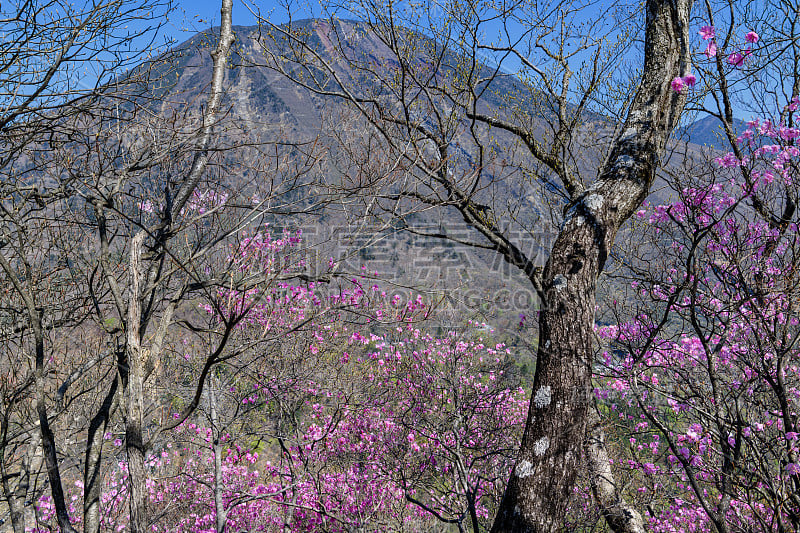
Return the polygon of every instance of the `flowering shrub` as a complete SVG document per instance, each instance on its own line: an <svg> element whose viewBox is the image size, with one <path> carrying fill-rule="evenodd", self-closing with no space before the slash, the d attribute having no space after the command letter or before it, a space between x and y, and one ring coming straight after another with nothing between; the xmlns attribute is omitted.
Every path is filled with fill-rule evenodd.
<svg viewBox="0 0 800 533"><path fill-rule="evenodd" d="M153 531L217 531L221 515L228 531L309 531L396 530L428 531L436 521L486 527L502 492L502 486L513 464L527 408L525 393L506 374L509 352L502 344L489 344L478 335L487 333L484 324L472 325L437 338L420 330L416 322L429 313L421 297L405 303L388 299L376 284L366 288L366 273L324 293L315 283L293 284L286 281L302 263L300 234L285 233L275 239L265 231L243 239L226 258L243 279L258 277L262 282L245 290L222 288L203 307L215 321L238 320L235 354L219 366L209 385L205 420L186 421L163 439L158 452L149 456L149 500L157 518ZM127 478L125 460L121 460L105 482L103 528L124 530L126 526ZM55 520L48 498L41 498L37 509L43 525ZM189 344L181 372L195 372ZM106 446L121 449L122 442L109 432ZM80 509L80 485L70 499ZM73 512L77 526L81 512Z"/></svg>
<svg viewBox="0 0 800 533"><path fill-rule="evenodd" d="M654 531L796 531L800 525L800 451L798 440L800 404L800 363L797 276L800 247L795 208L798 129L754 120L740 139L745 157L728 154L716 161L723 170L711 184L682 187L675 202L639 211L655 250L643 258L631 287L639 308L622 314L622 306L616 306L617 324L597 327L597 333L612 349L602 352L602 384L595 392L626 429L628 443L622 466L633 470L640 502L648 504L650 525ZM640 266L657 257L666 269L642 276Z"/></svg>

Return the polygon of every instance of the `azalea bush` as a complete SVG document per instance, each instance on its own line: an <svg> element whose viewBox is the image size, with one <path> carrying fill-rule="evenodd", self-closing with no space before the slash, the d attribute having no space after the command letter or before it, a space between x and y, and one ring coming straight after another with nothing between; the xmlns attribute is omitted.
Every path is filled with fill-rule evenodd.
<svg viewBox="0 0 800 533"><path fill-rule="evenodd" d="M197 417L182 421L178 412L171 417L179 424L160 439L157 452L148 457L150 504L158 518L153 531L351 531L358 528L376 531L424 531L441 522L476 531L486 529L497 505L519 441L527 407L525 391L509 376L510 350L481 336L491 334L484 324L470 324L437 338L420 329L430 312L420 297L407 302L389 298L366 274L325 284L289 282L305 262L300 233L283 232L274 238L266 229L243 239L225 259L241 277L262 277L263 283L244 292L220 288L211 300L200 305L211 322L238 319L227 353L211 374ZM126 528L127 466L122 453L105 481L103 526L111 529ZM173 359L170 370L175 376L199 372L207 358L196 356L203 348L199 340L178 343L185 356ZM42 525L55 519L48 497L43 497L37 507ZM110 431L105 445L112 451L122 451L122 441ZM72 505L80 509L80 485L71 494Z"/></svg>
<svg viewBox="0 0 800 533"><path fill-rule="evenodd" d="M730 153L715 160L718 168L704 184L695 180L678 188L676 201L639 211L639 229L653 248L632 262L629 301L612 303L613 323L596 328L608 348L603 352L596 393L617 425L622 455L616 467L630 470L637 497L655 531L797 531L800 527L800 371L798 266L800 262L800 238L797 225L798 172L797 128L768 121L752 121L740 137L742 157ZM793 112L797 107L796 98L786 109Z"/></svg>

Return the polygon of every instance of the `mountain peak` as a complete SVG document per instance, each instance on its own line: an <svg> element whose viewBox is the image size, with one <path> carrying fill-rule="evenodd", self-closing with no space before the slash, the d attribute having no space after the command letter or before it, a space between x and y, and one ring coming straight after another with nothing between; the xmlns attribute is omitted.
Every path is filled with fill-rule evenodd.
<svg viewBox="0 0 800 533"><path fill-rule="evenodd" d="M729 142L724 132L722 122L715 116L709 115L705 117L697 120L689 125L679 129L677 132L677 138L702 146L707 146L719 150L728 151L730 147ZM733 126L734 134L738 136L742 132L747 129L747 125L745 121L738 119L733 119Z"/></svg>

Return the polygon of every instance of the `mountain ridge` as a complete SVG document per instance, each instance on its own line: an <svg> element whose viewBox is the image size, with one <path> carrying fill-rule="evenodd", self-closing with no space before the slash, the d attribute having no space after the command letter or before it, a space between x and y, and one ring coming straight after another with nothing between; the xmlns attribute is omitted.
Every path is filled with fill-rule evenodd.
<svg viewBox="0 0 800 533"><path fill-rule="evenodd" d="M352 268L357 270L361 261L369 271L380 270L399 286L428 285L446 290L453 286L482 287L481 298L487 293L505 306L494 319L494 324L513 328L521 313L530 314L534 297L513 302L515 295L530 293L530 284L520 273L507 265L492 251L463 248L454 249L450 240L438 245L430 239L409 237L394 226L383 228L394 240L384 240L384 236L368 236L365 242L359 236L345 235L334 236L329 231L345 231L347 224L339 215L326 213L313 220L315 239L357 246ZM280 73L267 67L269 51L259 39L262 30L257 26L236 26L237 40L226 75L228 119L247 132L252 141L295 143L311 142L322 134L341 133L322 129L342 129L344 125L335 119L346 114L346 106L340 99L320 94L299 87ZM559 207L546 204L540 189L524 183L497 179L476 194L476 201L513 214L518 225L508 230L516 244L532 257L545 258L554 228L539 225L550 210L560 211ZM174 68L176 75L164 99L176 102L201 102L201 89L210 82L211 60L208 51L215 36L212 28L193 36L173 49L179 56ZM423 212L415 218L407 217L402 223L428 228L430 233L448 233L462 240L473 240L475 234L452 222L459 220L444 213ZM495 79L500 89L483 91L487 98L482 104L488 110L502 110L504 96L514 92L524 94L526 90L521 80L503 73ZM309 32L311 40L321 47L321 53L330 53L337 48L319 36L327 23L313 18L294 23ZM366 32L352 45L360 60L381 62L381 52ZM609 137L614 133L608 118L592 113L581 125L582 131L597 130L589 134ZM451 148L454 159L466 167L472 162L468 149L459 153L461 137L454 136ZM319 171L324 179L337 179L347 173L349 169L330 164ZM548 116L541 116L529 126L534 135L545 135ZM588 166L587 179L601 161L585 156ZM334 56L325 56L344 76L347 72ZM373 237L378 240L379 246L357 248ZM706 133L696 127L686 131L694 137ZM337 257L334 250L326 249L322 254ZM508 158L530 156L515 154L508 149ZM359 26L358 21L344 21L345 25ZM505 160L505 153L497 153L496 160ZM547 108L547 103L538 102L537 109ZM392 63L382 62L381 67L391 69Z"/></svg>

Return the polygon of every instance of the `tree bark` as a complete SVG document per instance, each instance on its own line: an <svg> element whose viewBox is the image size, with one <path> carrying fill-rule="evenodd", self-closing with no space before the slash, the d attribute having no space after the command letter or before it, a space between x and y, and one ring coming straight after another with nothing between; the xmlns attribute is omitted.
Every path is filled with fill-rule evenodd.
<svg viewBox="0 0 800 533"><path fill-rule="evenodd" d="M224 483L222 477L222 457L223 449L220 441L222 432L220 425L217 411L216 388L217 384L215 379L215 383L208 389L209 407L209 415L211 424L212 436L212 446L214 465L214 486L213 486L215 510L215 519L216 533L224 533L227 521L227 510L224 504Z"/></svg>
<svg viewBox="0 0 800 533"><path fill-rule="evenodd" d="M141 259L143 244L146 233L142 231L135 235L131 243L129 270L130 280L130 300L128 306L126 345L126 358L128 366L125 397L125 440L128 463L129 489L130 525L132 533L145 533L149 527L147 511L147 497L144 442L143 434L144 398L144 360L140 334L141 312L141 285L143 270Z"/></svg>
<svg viewBox="0 0 800 533"><path fill-rule="evenodd" d="M587 466L582 457L588 429L594 344L593 330L596 298L596 284L620 226L637 209L648 194L667 141L683 109L685 96L673 91L669 85L673 77L687 75L690 65L688 22L692 0L648 0L646 4L645 48L643 74L624 126L612 145L609 157L596 181L570 205L543 273L544 299L539 319L539 341L532 397L520 451L492 529L494 533L552 532L560 530L572 496L578 469Z"/></svg>
<svg viewBox="0 0 800 533"><path fill-rule="evenodd" d="M103 438L110 418L112 405L118 389L118 379L114 379L103 401L100 411L94 416L90 422L87 439L87 447L85 455L84 472L84 503L83 512L85 533L100 533L100 502L102 483L101 474Z"/></svg>
<svg viewBox="0 0 800 533"><path fill-rule="evenodd" d="M589 409L589 435L586 450L586 456L591 474L591 485L594 496L600 507L602 514L612 530L617 533L645 533L644 523L641 514L626 502L621 496L614 480L610 459L605 443L605 436L602 428L600 415L595 407Z"/></svg>

